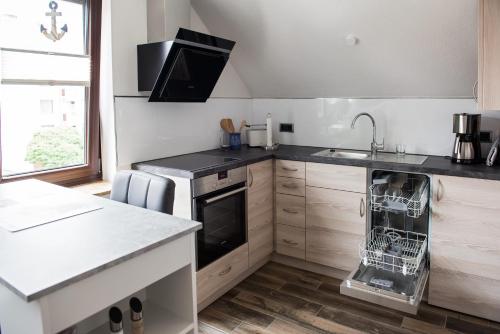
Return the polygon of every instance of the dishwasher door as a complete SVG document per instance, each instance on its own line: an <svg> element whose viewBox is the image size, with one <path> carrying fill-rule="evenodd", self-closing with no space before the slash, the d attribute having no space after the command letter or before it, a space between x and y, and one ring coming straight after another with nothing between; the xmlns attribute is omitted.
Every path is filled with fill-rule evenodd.
<svg viewBox="0 0 500 334"><path fill-rule="evenodd" d="M425 289L429 274L428 248L430 180L428 175L389 171L375 170L368 174L372 176L369 181L368 194L370 213L367 225L367 233L366 240L359 245L360 264L341 285L340 292L345 295L412 314L416 314Z"/></svg>
<svg viewBox="0 0 500 334"><path fill-rule="evenodd" d="M411 275L404 275L399 272L393 272L371 266L366 266L362 263L342 283L340 289L341 294L408 313L412 314L416 314L424 292L429 272L424 260L415 274Z"/></svg>

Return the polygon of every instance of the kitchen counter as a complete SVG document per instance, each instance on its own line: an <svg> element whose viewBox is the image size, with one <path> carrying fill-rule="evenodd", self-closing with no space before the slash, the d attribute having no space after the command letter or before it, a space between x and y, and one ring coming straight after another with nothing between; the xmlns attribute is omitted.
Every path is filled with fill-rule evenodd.
<svg viewBox="0 0 500 334"><path fill-rule="evenodd" d="M36 180L27 180L0 185L0 208L5 209L13 205L29 203L35 205L39 201L55 194L78 199L81 203L95 205L100 209L16 232L12 232L0 227L0 282L26 302L30 302L110 268L189 234L201 228L201 224L191 221L90 195ZM17 219L27 219L21 215Z"/></svg>
<svg viewBox="0 0 500 334"><path fill-rule="evenodd" d="M131 167L156 174L161 174L188 178L192 179L215 173L224 170L243 166L268 159L279 159L341 165L357 166L370 168L443 175L495 180L500 180L500 165L488 167L484 164L470 165L453 164L451 160L440 156L429 156L423 164L417 165L369 160L321 157L310 155L327 148L287 145L281 145L277 151L266 151L260 148L250 148L244 145L240 151L229 151L217 149L179 156L135 163ZM204 166L204 156L212 158L217 157L231 158L235 159L218 165ZM190 160L190 165L184 167L181 161L186 158ZM195 165L198 160L200 165Z"/></svg>

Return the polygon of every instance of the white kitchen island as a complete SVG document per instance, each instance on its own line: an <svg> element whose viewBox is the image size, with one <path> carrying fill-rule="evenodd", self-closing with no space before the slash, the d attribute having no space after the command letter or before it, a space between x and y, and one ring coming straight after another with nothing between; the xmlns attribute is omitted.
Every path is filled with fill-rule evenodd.
<svg viewBox="0 0 500 334"><path fill-rule="evenodd" d="M125 333L129 332L128 317L128 299L134 295L144 301L144 314L145 332L149 334L164 333L197 333L195 265L195 232L202 227L199 223L85 194L39 181L28 180L0 185L0 324L2 334L53 334L76 324L79 333L108 333L107 318L108 309L115 304L124 312L124 325ZM69 213L72 209L75 215L45 224L13 232L9 228L26 225L37 216L42 221ZM61 208L60 213L46 209L55 205L39 205L61 198ZM81 207L87 207L89 211L76 215L73 203L81 203Z"/></svg>

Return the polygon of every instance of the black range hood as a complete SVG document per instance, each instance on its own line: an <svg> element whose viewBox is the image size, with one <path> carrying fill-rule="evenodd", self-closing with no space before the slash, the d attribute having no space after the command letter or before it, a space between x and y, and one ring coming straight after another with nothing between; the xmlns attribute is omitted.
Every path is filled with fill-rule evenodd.
<svg viewBox="0 0 500 334"><path fill-rule="evenodd" d="M201 33L186 29L180 28L174 41L169 41L137 45L138 67L138 91L152 91L148 102L206 102L213 90L229 58L230 53L236 42L225 39Z"/></svg>

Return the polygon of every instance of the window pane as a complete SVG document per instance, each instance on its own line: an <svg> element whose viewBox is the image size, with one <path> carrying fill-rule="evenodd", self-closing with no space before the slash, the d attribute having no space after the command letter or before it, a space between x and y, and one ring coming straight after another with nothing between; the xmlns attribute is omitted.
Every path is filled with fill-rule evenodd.
<svg viewBox="0 0 500 334"><path fill-rule="evenodd" d="M0 47L4 47L20 49L46 51L79 54L85 54L86 50L85 45L85 37L84 33L85 29L84 21L85 21L83 1L66 1L62 0L56 1L58 5L57 11L63 15L56 17L57 30L58 34L66 23L69 31L59 40L54 42L45 37L39 29L42 24L50 33L51 29L51 17L45 14L51 11L48 6L50 1L46 0L0 0L0 7Z"/></svg>
<svg viewBox="0 0 500 334"><path fill-rule="evenodd" d="M2 172L3 176L10 176L25 173L84 164L86 160L85 148L86 102L85 87L69 86L1 85L0 107L1 111Z"/></svg>
<svg viewBox="0 0 500 334"><path fill-rule="evenodd" d="M0 77L2 81L11 80L17 81L22 80L49 81L70 81L77 82L81 85L89 85L90 81L90 57L59 56L43 54L9 51L4 50L0 52Z"/></svg>

